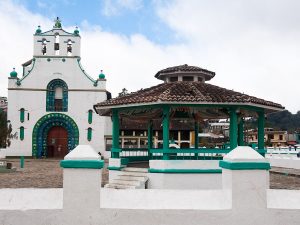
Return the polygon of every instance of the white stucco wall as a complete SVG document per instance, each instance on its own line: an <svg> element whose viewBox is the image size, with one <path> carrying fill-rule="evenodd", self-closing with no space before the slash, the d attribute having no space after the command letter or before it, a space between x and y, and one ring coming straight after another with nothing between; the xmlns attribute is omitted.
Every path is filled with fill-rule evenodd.
<svg viewBox="0 0 300 225"><path fill-rule="evenodd" d="M120 190L104 188L101 188L100 193L100 208L121 209L179 209L202 210L218 210L231 209L231 196L230 192L221 189L217 190L176 190L146 189L126 189ZM22 189L0 189L0 210L21 210L44 209L62 209L63 205L63 189L61 188L53 189L26 188ZM267 208L272 209L295 209L300 210L300 190L285 190L267 189Z"/></svg>
<svg viewBox="0 0 300 225"><path fill-rule="evenodd" d="M296 169L300 169L300 158L298 158L294 155L271 155L273 156L268 156L267 159L270 162L271 166L277 167L290 168Z"/></svg>
<svg viewBox="0 0 300 225"><path fill-rule="evenodd" d="M149 180L148 185L149 188L158 189L220 189L222 186L222 177L221 173L179 173L181 172L171 173L165 172L163 173L148 173ZM219 160L149 160L149 169L164 170L201 170L220 169L219 164Z"/></svg>
<svg viewBox="0 0 300 225"><path fill-rule="evenodd" d="M148 187L152 189L220 189L222 186L222 174L218 173L162 173L148 173L149 180L148 183Z"/></svg>

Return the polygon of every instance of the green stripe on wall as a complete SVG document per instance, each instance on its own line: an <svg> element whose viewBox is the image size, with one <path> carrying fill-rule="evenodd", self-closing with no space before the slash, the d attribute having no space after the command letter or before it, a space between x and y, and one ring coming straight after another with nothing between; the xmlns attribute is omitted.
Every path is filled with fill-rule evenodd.
<svg viewBox="0 0 300 225"><path fill-rule="evenodd" d="M148 172L153 173L222 173L222 170L220 169L156 169L150 168L149 167Z"/></svg>
<svg viewBox="0 0 300 225"><path fill-rule="evenodd" d="M219 164L220 167L223 168L233 170L268 170L272 167L270 167L270 163L266 162L236 162L220 161Z"/></svg>
<svg viewBox="0 0 300 225"><path fill-rule="evenodd" d="M80 168L95 169L99 169L103 168L104 164L104 161L102 160L63 160L61 161L60 162L60 166L64 168Z"/></svg>

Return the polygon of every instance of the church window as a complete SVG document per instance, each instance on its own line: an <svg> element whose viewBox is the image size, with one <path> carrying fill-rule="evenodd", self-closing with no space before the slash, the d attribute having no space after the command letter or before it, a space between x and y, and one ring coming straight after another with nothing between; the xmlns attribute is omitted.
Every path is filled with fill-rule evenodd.
<svg viewBox="0 0 300 225"><path fill-rule="evenodd" d="M59 79L55 79L50 82L47 87L47 91L46 108L47 111L51 111L66 112L68 109L68 89L67 85L63 80Z"/></svg>
<svg viewBox="0 0 300 225"><path fill-rule="evenodd" d="M28 111L27 115L27 119L29 122L30 117L30 113Z"/></svg>
<svg viewBox="0 0 300 225"><path fill-rule="evenodd" d="M88 123L91 124L92 122L93 111L91 110L89 110L88 113Z"/></svg>
<svg viewBox="0 0 300 225"><path fill-rule="evenodd" d="M42 41L42 54L45 55L46 55L47 49L47 41L48 40L44 39Z"/></svg>
<svg viewBox="0 0 300 225"><path fill-rule="evenodd" d="M68 40L67 45L67 54L68 56L72 56L72 41L70 40Z"/></svg>
<svg viewBox="0 0 300 225"><path fill-rule="evenodd" d="M24 140L24 128L22 125L20 128L20 140Z"/></svg>
<svg viewBox="0 0 300 225"><path fill-rule="evenodd" d="M92 137L92 128L89 127L87 130L87 140L90 141L91 141Z"/></svg>
<svg viewBox="0 0 300 225"><path fill-rule="evenodd" d="M26 109L22 108L20 110L20 122L23 123L24 122L24 118L25 110Z"/></svg>
<svg viewBox="0 0 300 225"><path fill-rule="evenodd" d="M55 35L55 41L54 45L55 55L59 55L59 35L57 32Z"/></svg>

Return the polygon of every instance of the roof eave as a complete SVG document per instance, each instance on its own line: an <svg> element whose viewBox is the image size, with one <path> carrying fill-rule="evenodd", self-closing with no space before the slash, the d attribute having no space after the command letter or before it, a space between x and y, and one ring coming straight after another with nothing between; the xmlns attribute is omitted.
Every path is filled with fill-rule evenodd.
<svg viewBox="0 0 300 225"><path fill-rule="evenodd" d="M195 102L170 102L162 101L158 101L156 102L142 103L130 104L118 105L102 106L94 105L94 108L97 113L97 114L102 115L97 111L100 110L120 109L122 109L134 107L140 107L154 105L180 105L184 106L187 105L196 105L194 106L201 105L222 106L226 105L231 106L249 106L253 107L260 108L272 111L282 111L286 109L273 106L262 105L254 103L245 103L221 102L218 103L214 102L203 102L199 103Z"/></svg>

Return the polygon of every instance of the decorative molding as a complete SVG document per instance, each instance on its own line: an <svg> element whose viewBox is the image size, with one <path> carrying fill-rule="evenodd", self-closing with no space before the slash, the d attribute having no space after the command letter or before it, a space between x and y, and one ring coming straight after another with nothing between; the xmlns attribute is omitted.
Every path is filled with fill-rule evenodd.
<svg viewBox="0 0 300 225"><path fill-rule="evenodd" d="M67 130L68 134L68 150L70 151L74 149L79 143L79 132L78 127L74 120L72 118L65 114L59 113L51 113L45 115L38 120L33 129L32 136L32 156L39 158L43 156L47 156L47 150L46 152L47 142L46 144L48 131L54 126L61 126L63 127Z"/></svg>

